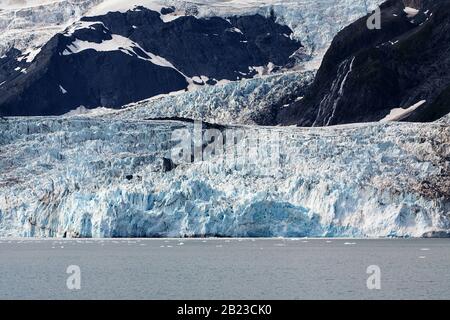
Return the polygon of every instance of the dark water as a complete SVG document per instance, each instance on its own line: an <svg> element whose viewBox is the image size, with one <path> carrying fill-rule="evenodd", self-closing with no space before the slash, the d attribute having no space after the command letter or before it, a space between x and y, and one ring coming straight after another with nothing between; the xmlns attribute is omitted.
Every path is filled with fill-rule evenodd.
<svg viewBox="0 0 450 320"><path fill-rule="evenodd" d="M336 239L256 240L246 239L170 240L10 240L0 239L0 299L210 299L408 299L450 299L450 240L431 239L423 240L346 240ZM381 290L368 290L367 285L367 267L377 265L381 271L380 280ZM69 290L65 282L70 275L65 272L70 265L79 266L81 290Z"/></svg>

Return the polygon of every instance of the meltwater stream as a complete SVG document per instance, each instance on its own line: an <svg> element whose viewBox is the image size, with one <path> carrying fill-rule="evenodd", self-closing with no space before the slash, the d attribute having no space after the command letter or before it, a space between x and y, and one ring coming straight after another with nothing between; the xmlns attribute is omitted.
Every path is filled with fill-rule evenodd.
<svg viewBox="0 0 450 320"><path fill-rule="evenodd" d="M66 240L20 240L0 239L0 299L261 299L450 299L450 240L442 239L381 240L337 239L156 239ZM69 266L78 266L80 273L81 290L68 290L67 280L72 274L66 273ZM381 289L368 290L367 283L369 266L379 266Z"/></svg>

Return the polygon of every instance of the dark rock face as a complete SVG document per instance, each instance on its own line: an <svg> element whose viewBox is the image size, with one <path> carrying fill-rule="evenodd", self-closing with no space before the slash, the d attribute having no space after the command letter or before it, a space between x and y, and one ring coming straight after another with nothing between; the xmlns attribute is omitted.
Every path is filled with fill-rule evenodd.
<svg viewBox="0 0 450 320"><path fill-rule="evenodd" d="M266 18L259 15L236 17L232 17L226 20L221 18L199 19L193 16L181 17L165 24L160 18L158 13L142 8L143 11L130 11L125 14L113 13L100 17L84 18L83 21L101 21L114 34L122 35L138 43L148 51L165 58L172 63L187 76L206 76L210 78L234 80L255 75L255 71L250 72L248 67L266 65L270 62L282 66L286 65L290 60L290 55L300 48L301 44L288 38L293 33L288 27L277 24L274 18Z"/></svg>
<svg viewBox="0 0 450 320"><path fill-rule="evenodd" d="M165 158L163 158L162 167L162 171L165 172L169 172L175 169L176 167L176 166L171 159Z"/></svg>
<svg viewBox="0 0 450 320"><path fill-rule="evenodd" d="M436 231L432 232L428 232L426 233L421 237L426 238L450 238L450 232L442 231Z"/></svg>
<svg viewBox="0 0 450 320"><path fill-rule="evenodd" d="M161 14L164 15L165 15L175 12L175 7L171 6L172 7L165 7L161 9Z"/></svg>
<svg viewBox="0 0 450 320"><path fill-rule="evenodd" d="M8 116L17 115L61 115L82 105L88 108L103 106L117 108L127 104L162 94L187 89L190 83L200 85L212 85L223 79L234 80L253 77L258 73L251 67L266 65L270 62L280 67L290 66L290 56L302 46L299 42L289 38L292 32L288 27L277 24L273 17L266 18L259 15L241 17L201 19L189 15L167 22L162 21L160 13L140 7L125 13L113 12L103 16L83 18L80 27L55 36L45 45L32 63L22 67L25 72L12 72L16 66L10 57L6 62L0 61L0 82L5 81L0 88L0 114ZM163 12L168 13L170 8Z"/></svg>
<svg viewBox="0 0 450 320"><path fill-rule="evenodd" d="M408 108L423 100L427 101L402 120L413 121L434 121L450 112L450 1L444 0L429 1L413 0L389 0L382 5L381 30L369 30L366 24L368 17L362 18L346 28L337 35L326 55L314 82L303 100L292 104L278 113L278 122L284 124L296 124L304 126L323 126L355 122L378 121L387 116L393 108ZM409 17L404 11L405 5L414 6L421 10L415 17Z"/></svg>
<svg viewBox="0 0 450 320"><path fill-rule="evenodd" d="M4 56L0 57L0 84L4 84L8 81L13 79L21 74L21 70L23 70L30 64L26 62L26 59L21 59L21 52L18 50L13 48L7 52Z"/></svg>

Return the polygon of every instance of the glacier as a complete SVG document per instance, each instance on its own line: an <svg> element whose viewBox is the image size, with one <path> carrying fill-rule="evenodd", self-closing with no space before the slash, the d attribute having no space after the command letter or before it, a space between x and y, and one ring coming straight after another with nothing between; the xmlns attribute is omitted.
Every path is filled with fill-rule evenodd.
<svg viewBox="0 0 450 320"><path fill-rule="evenodd" d="M200 17L223 16L250 14L259 14L265 16L274 15L278 23L286 25L294 31L293 37L301 42L304 46L296 56L302 68L306 70L317 70L320 66L321 61L336 34L351 23L371 12L386 0L285 0L281 1L275 0L234 0L228 1L212 0L201 0L196 2ZM170 0L175 7L178 0Z"/></svg>
<svg viewBox="0 0 450 320"><path fill-rule="evenodd" d="M51 0L53 1L30 0L14 2L15 1L2 0L0 3L0 56L4 55L12 48L20 50L23 56L29 55L30 61L37 54L42 46L53 36L57 33L63 31L65 28L78 20L92 8L104 0Z"/></svg>
<svg viewBox="0 0 450 320"><path fill-rule="evenodd" d="M16 5L8 5L9 1L1 0L0 5L0 57L13 47L19 50L24 54L33 57L44 44L57 33L62 31L83 16L92 16L105 14L109 11L123 11L127 9L132 9L136 5L142 5L152 9L168 6L174 6L182 15L193 10L198 17L211 17L215 16L226 17L234 15L260 14L266 16L274 14L278 22L289 26L294 32L294 37L302 42L305 47L297 56L302 67L308 70L314 70L318 68L321 60L335 35L347 25L369 12L384 0L289 0L285 1L271 0L234 0L230 1L210 0L193 1L173 0L164 1L156 0L135 0L131 1L113 0L51 0L47 1L31 0L23 1Z"/></svg>
<svg viewBox="0 0 450 320"><path fill-rule="evenodd" d="M200 18L223 17L258 14L268 17L273 15L278 23L289 26L294 32L293 37L305 44L300 56L304 58L307 56L315 62L307 64L310 68L317 68L323 55L336 34L352 22L372 11L385 0L253 0L198 0L194 1L178 0L134 0L125 2L120 0L104 0L104 1L86 13L91 16L101 15L111 11L117 11L124 12L137 6L143 6L158 12L162 7L171 7L175 8L175 13L169 15L168 19L173 19L186 14L194 15ZM160 16L164 20L168 17Z"/></svg>
<svg viewBox="0 0 450 320"><path fill-rule="evenodd" d="M64 117L0 118L0 237L368 237L418 237L450 233L450 116L433 123L373 123L315 128L255 126L270 123L271 107L282 107L286 99L301 99L304 90L311 82L323 56L336 33L350 23L365 14L383 0L309 0L297 1L253 0L171 1L162 3L176 6L181 13L195 5L197 17L206 17L256 13L275 16L278 22L288 25L305 47L297 53L298 63L294 71L200 88L193 92L174 93L125 106L120 110L94 110L83 114L84 106ZM3 8L0 12L0 56L13 46L32 57L49 38L86 14L101 14L104 8L113 8L117 0L59 0L46 2L41 6ZM208 135L209 130L225 138L226 152L192 162L173 163L173 152L178 140L199 135L194 119L206 121L200 134ZM157 4L158 0L132 0L130 4L142 2ZM265 143L274 137L276 151ZM236 132L236 145L227 138ZM27 0L28 5L37 1Z"/></svg>
<svg viewBox="0 0 450 320"><path fill-rule="evenodd" d="M281 107L291 99L299 99L314 79L314 72L310 71L304 72L290 72L230 82L213 86L204 86L190 92L180 92L152 98L125 106L120 110L101 114L102 118L136 120L163 118L185 118L204 121L213 123L240 124L250 125L255 124L273 124L275 108Z"/></svg>
<svg viewBox="0 0 450 320"><path fill-rule="evenodd" d="M373 123L320 128L268 127L243 125L229 126L215 126L216 130L240 131L241 137L237 142L245 153L234 152L235 162L224 161L225 154L198 161L167 166L174 147L173 133L180 129L195 136L195 124L188 121L105 119L98 117L56 117L52 118L10 118L0 120L0 237L202 237L206 236L243 237L420 237L426 234L448 233L450 229L450 129L446 121L426 124L398 123ZM265 146L262 142L272 135L278 138L279 157L275 166L265 166Z"/></svg>

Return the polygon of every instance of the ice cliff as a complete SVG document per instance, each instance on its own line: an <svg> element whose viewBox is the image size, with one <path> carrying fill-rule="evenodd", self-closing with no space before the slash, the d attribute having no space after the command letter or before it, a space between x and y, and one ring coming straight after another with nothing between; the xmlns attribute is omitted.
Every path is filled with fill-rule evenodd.
<svg viewBox="0 0 450 320"><path fill-rule="evenodd" d="M12 118L0 122L0 236L122 237L245 236L332 236L373 237L384 236L417 237L450 231L450 189L449 182L450 128L444 123L419 124L397 123L379 123L313 129L245 126L214 127L225 135L225 130L239 131L242 139L235 139L242 152L232 152L232 163L219 154L203 161L175 165L169 159L176 141L171 136L177 130L185 130L185 136L193 131L193 123L172 121L107 120L91 118ZM279 142L279 156L267 166L267 155L275 154L263 143L275 137ZM226 150L232 148L231 139L226 138Z"/></svg>

